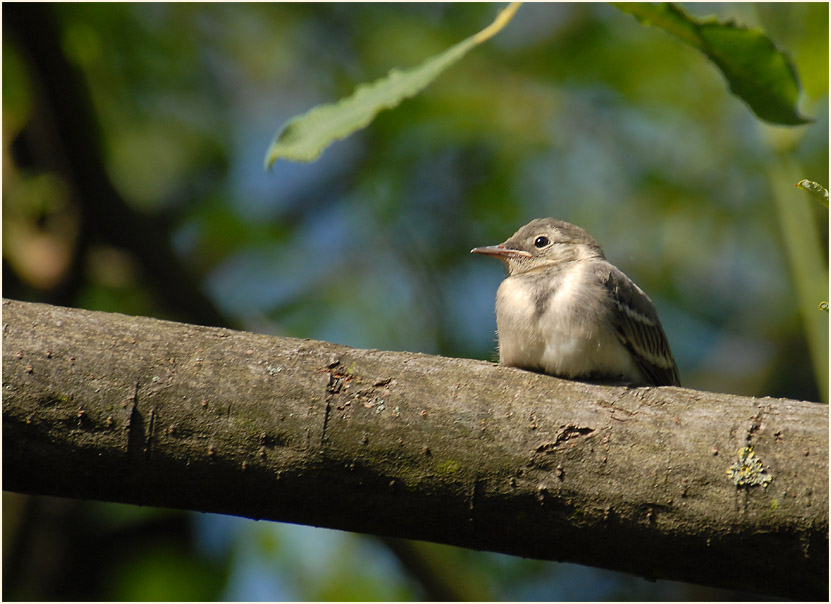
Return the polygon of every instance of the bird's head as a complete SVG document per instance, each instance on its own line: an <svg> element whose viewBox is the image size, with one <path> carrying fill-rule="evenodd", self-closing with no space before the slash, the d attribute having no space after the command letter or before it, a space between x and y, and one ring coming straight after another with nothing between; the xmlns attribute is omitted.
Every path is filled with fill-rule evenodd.
<svg viewBox="0 0 831 604"><path fill-rule="evenodd" d="M554 266L569 262L595 257L603 257L603 253L597 242L582 228L569 223L551 218L543 218L534 220L522 227L502 244L473 248L470 253L492 256L501 260L507 267L509 276L524 273L541 268Z"/></svg>

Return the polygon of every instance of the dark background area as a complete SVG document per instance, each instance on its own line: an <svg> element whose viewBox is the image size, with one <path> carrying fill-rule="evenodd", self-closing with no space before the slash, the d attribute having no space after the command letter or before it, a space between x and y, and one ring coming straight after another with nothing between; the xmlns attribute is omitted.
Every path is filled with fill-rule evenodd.
<svg viewBox="0 0 831 604"><path fill-rule="evenodd" d="M764 125L729 91L721 75L701 54L605 4L527 4L498 36L475 50L420 94L305 165L278 162L268 174L261 163L278 125L317 104L336 100L395 67L411 67L488 25L500 4L3 4L3 296L11 298L331 341L351 346L495 360L494 293L503 276L500 264L468 255L471 247L501 242L532 217L552 216L578 224L597 237L610 259L649 293L658 308L686 387L748 395L828 400L827 314L821 335L814 334L797 297L782 213L799 208L806 234L819 229L823 267L827 267L827 210L793 185L803 177L828 185L828 4L816 3L684 5L694 15L714 14L763 30L793 59L804 90L799 109L815 122L789 128ZM402 599L617 600L734 599L748 596L593 569L421 543L394 542L342 532L227 517L3 493L3 598L41 600L395 600Z"/></svg>

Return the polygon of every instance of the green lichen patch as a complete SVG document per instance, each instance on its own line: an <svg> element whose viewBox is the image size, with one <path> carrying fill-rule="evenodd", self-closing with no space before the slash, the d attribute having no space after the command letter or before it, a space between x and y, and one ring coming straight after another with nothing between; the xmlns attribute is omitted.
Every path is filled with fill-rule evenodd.
<svg viewBox="0 0 831 604"><path fill-rule="evenodd" d="M436 464L435 468L438 473L445 475L451 475L456 473L460 470L461 466L458 461L448 459L442 462Z"/></svg>
<svg viewBox="0 0 831 604"><path fill-rule="evenodd" d="M727 469L726 473L737 487L767 486L770 482L772 478L765 470L761 460L753 451L753 447L742 447L738 452L738 459Z"/></svg>

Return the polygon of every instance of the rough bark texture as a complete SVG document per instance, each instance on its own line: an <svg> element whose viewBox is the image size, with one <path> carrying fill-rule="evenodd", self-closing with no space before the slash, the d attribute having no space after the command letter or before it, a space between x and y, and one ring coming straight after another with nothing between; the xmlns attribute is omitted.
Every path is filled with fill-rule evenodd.
<svg viewBox="0 0 831 604"><path fill-rule="evenodd" d="M826 405L791 400L757 399L674 388L625 388L573 382L472 360L357 349L321 342L269 336L6 300L3 306L3 488L22 492L191 509L426 540L538 558L584 563L654 578L667 578L799 598L826 599L828 588L828 410ZM737 486L728 471L748 445L762 465L747 475L766 486Z"/></svg>

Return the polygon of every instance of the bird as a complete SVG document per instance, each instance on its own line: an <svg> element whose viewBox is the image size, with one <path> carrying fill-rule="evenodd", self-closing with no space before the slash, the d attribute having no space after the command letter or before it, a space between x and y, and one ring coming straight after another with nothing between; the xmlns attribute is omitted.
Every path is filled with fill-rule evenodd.
<svg viewBox="0 0 831 604"><path fill-rule="evenodd" d="M574 380L610 382L634 386L680 386L680 376L669 343L654 306L647 294L619 269L608 261L596 240L581 227L553 218L539 218L529 222L501 244L474 248L471 253L495 257L505 264L508 274L497 290L495 305L499 359L501 364Z"/></svg>

